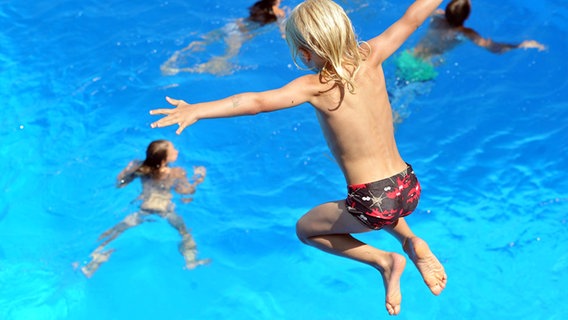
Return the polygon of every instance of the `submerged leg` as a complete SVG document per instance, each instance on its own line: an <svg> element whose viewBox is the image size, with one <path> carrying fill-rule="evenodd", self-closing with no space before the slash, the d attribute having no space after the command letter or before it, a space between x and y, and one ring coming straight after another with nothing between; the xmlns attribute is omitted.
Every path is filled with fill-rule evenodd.
<svg viewBox="0 0 568 320"><path fill-rule="evenodd" d="M385 290L385 306L390 315L399 314L401 301L400 278L404 270L406 260L403 256L396 253L383 251L362 242L352 237L350 233L358 233L367 232L372 230L364 226L347 212L343 200L324 204L312 209L299 220L296 227L298 237L303 242L326 252L364 263L377 269L381 274Z"/></svg>
<svg viewBox="0 0 568 320"><path fill-rule="evenodd" d="M167 60L159 67L163 75L175 75L181 72L195 72L199 71L195 68L189 67L182 67L186 62L186 58L192 54L196 52L205 51L208 45L221 39L224 33L220 30L214 30L202 36L202 40L197 40L193 41L187 46L177 51Z"/></svg>
<svg viewBox="0 0 568 320"><path fill-rule="evenodd" d="M101 264L107 261L110 257L110 256L114 251L114 249L109 250L105 252L102 251L103 247L98 247L91 255L92 259L89 263L82 267L81 270L86 277L89 278L93 275L95 271L99 268Z"/></svg>
<svg viewBox="0 0 568 320"><path fill-rule="evenodd" d="M432 252L426 242L422 239L414 235L404 218L400 218L395 226L385 227L385 230L397 238L403 246L403 248L415 265L421 274L426 284L430 289L433 294L438 295L444 290L447 282L447 276L443 266Z"/></svg>
<svg viewBox="0 0 568 320"><path fill-rule="evenodd" d="M187 269L193 269L200 265L204 265L210 263L211 259L197 259L197 253L198 253L195 241L194 241L192 236L188 233L183 236L178 248L180 252L183 256L185 260Z"/></svg>
<svg viewBox="0 0 568 320"><path fill-rule="evenodd" d="M103 252L105 246L113 240L117 238L120 234L129 228L138 225L143 222L143 220L140 215L141 214L137 212L128 216L122 221L116 225L99 236L99 241L105 239L90 255L92 260L80 269L86 276L90 278L94 273L98 269L102 263L107 262L114 250L114 249L109 250Z"/></svg>
<svg viewBox="0 0 568 320"><path fill-rule="evenodd" d="M116 238L126 230L130 228L138 225L143 222L142 216L141 218L140 213L136 212L128 216L122 221L110 229L101 234L98 239L100 241L104 239L104 242L99 246L103 247Z"/></svg>
<svg viewBox="0 0 568 320"><path fill-rule="evenodd" d="M167 213L166 213L165 217L169 224L179 232L182 237L187 234L188 234L187 228L183 219L180 215L178 215L174 212L169 212Z"/></svg>
<svg viewBox="0 0 568 320"><path fill-rule="evenodd" d="M172 227L173 227L179 232L182 239L178 247L179 252L181 253L185 260L187 269L193 269L198 266L206 264L210 262L210 259L197 259L197 249L196 244L192 236L188 233L187 228L184 222L182 217L173 212L169 212L165 217Z"/></svg>

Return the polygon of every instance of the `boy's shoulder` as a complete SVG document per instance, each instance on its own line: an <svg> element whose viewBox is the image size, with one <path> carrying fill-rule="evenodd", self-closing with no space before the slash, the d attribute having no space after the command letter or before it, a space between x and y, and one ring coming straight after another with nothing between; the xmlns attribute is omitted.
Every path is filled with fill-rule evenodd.
<svg viewBox="0 0 568 320"><path fill-rule="evenodd" d="M293 80L287 85L288 89L296 93L299 93L307 98L307 101L311 99L309 97L320 95L319 94L329 88L330 84L323 81L323 77L320 70L320 72L311 74L303 75Z"/></svg>

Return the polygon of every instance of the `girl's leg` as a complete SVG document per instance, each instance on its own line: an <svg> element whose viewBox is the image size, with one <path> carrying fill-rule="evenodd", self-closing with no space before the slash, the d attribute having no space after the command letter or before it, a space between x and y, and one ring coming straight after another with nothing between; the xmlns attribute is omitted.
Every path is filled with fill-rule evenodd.
<svg viewBox="0 0 568 320"><path fill-rule="evenodd" d="M210 263L211 259L198 259L197 256L198 252L196 244L191 234L188 233L183 236L178 248L185 260L187 269L193 269L200 265L204 265Z"/></svg>
<svg viewBox="0 0 568 320"><path fill-rule="evenodd" d="M210 262L210 259L197 259L197 249L196 244L192 236L188 233L187 228L184 222L182 217L178 215L174 212L168 212L165 217L171 226L175 228L181 235L182 239L178 247L179 252L181 253L185 260L187 269L193 269L198 266L206 264Z"/></svg>
<svg viewBox="0 0 568 320"><path fill-rule="evenodd" d="M180 72L185 71L193 72L194 68L188 67L182 67L181 65L187 63L186 58L195 52L204 51L208 45L216 41L220 40L224 33L222 30L214 30L202 36L202 40L198 40L192 41L189 45L182 49L177 51L166 61L161 65L160 69L164 75L174 75Z"/></svg>
<svg viewBox="0 0 568 320"><path fill-rule="evenodd" d="M179 232L182 237L187 234L188 234L187 228L182 217L178 215L174 212L168 212L165 216L165 217L169 224Z"/></svg>
<svg viewBox="0 0 568 320"><path fill-rule="evenodd" d="M128 216L122 221L110 229L106 231L99 237L99 241L105 238L105 241L98 246L90 255L91 257L91 261L81 268L81 270L85 276L90 278L98 269L102 263L107 262L114 250L112 249L107 251L103 251L105 246L113 240L117 238L122 232L129 228L137 225L143 222L143 220L140 216L140 213L137 212Z"/></svg>
<svg viewBox="0 0 568 320"><path fill-rule="evenodd" d="M383 251L362 242L352 237L350 233L360 233L372 230L363 225L347 212L344 201L337 201L323 204L312 209L299 220L296 227L298 237L303 242L326 252L364 263L373 267L380 271L384 283L386 299L386 307L390 315L394 315L400 312L401 295L400 288L400 277L404 269L406 261L404 257L396 253Z"/></svg>
<svg viewBox="0 0 568 320"><path fill-rule="evenodd" d="M447 282L447 276L442 265L431 251L427 243L413 233L404 218L400 218L395 226L390 226L383 228L388 232L398 239L402 245L404 250L420 272L426 284L434 295L439 295L445 287Z"/></svg>
<svg viewBox="0 0 568 320"><path fill-rule="evenodd" d="M106 239L97 249L101 248L105 246L113 240L115 239L126 230L137 225L142 224L143 220L139 212L137 212L128 216L122 221L116 225L99 236L99 241Z"/></svg>
<svg viewBox="0 0 568 320"><path fill-rule="evenodd" d="M105 252L102 252L103 247L98 247L90 256L92 257L91 261L87 264L82 267L81 266L81 270L86 277L90 278L100 266L100 265L109 260L110 256L114 251L114 249L109 250Z"/></svg>

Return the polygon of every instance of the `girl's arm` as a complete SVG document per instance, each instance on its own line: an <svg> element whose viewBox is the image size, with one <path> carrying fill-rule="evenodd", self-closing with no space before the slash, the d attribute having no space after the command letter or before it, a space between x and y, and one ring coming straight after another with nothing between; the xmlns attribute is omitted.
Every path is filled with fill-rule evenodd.
<svg viewBox="0 0 568 320"><path fill-rule="evenodd" d="M533 40L528 40L524 41L519 44L512 44L495 42L488 38L484 38L480 35L473 29L464 27L460 30L467 38L477 45L484 48L493 53L503 53L513 49L522 48L535 48L541 51L545 50L545 46Z"/></svg>
<svg viewBox="0 0 568 320"><path fill-rule="evenodd" d="M408 38L434 11L443 1L441 0L416 0L406 11L403 16L380 35L368 41L368 42L371 47L373 52L376 52L376 63L380 64L394 53Z"/></svg>
<svg viewBox="0 0 568 320"><path fill-rule="evenodd" d="M151 124L151 128L163 127L177 124L179 127L175 133L180 134L185 128L202 119L219 118L247 115L253 115L262 112L269 112L287 108L293 107L308 101L318 92L316 88L314 92L314 76L317 80L317 75L308 75L299 78L278 89L259 92L250 92L242 93L218 100L207 102L194 104L190 104L182 100L178 100L166 97L167 102L174 106L174 109L159 109L151 110L149 114L156 115L166 115L165 117Z"/></svg>
<svg viewBox="0 0 568 320"><path fill-rule="evenodd" d="M201 184L204 180L206 175L206 168L202 166L197 166L192 169L194 169L194 173L191 179L188 179L185 171L181 168L175 168L177 177L176 181L175 190L178 193L184 195L194 194L196 190L197 185ZM194 199L190 197L182 197L181 200L184 203L188 203Z"/></svg>
<svg viewBox="0 0 568 320"><path fill-rule="evenodd" d="M135 172L136 172L143 162L136 160L130 162L126 168L121 171L117 177L116 182L116 186L117 188L121 188L125 186L131 182L136 178Z"/></svg>
<svg viewBox="0 0 568 320"><path fill-rule="evenodd" d="M191 194L195 193L197 185L201 184L204 180L206 175L206 168L202 166L194 167L194 175L189 180L186 173L182 168L171 168L178 171L175 172L176 180L175 191L180 194Z"/></svg>

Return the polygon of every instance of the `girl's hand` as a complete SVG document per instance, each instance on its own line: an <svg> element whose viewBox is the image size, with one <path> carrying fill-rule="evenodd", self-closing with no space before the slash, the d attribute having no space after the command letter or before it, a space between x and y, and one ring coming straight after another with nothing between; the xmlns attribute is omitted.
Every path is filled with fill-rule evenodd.
<svg viewBox="0 0 568 320"><path fill-rule="evenodd" d="M163 127L177 124L179 127L175 133L179 135L187 127L198 121L194 114L194 110L192 109L190 104L182 100L178 100L166 97L167 102L174 106L174 109L155 109L150 111L150 115L166 115L165 117L151 124L151 128Z"/></svg>
<svg viewBox="0 0 568 320"><path fill-rule="evenodd" d="M193 200L193 198L188 198L190 197L186 198L182 197L181 199L182 203L186 204L192 202Z"/></svg>
<svg viewBox="0 0 568 320"><path fill-rule="evenodd" d="M518 48L526 48L524 49L531 48L535 48L539 50L537 51L542 51L546 49L546 47L540 43L534 40L528 40L524 41L520 44L519 44Z"/></svg>
<svg viewBox="0 0 568 320"><path fill-rule="evenodd" d="M206 174L206 168L203 166L194 166L194 182L198 184L203 182L205 178Z"/></svg>

